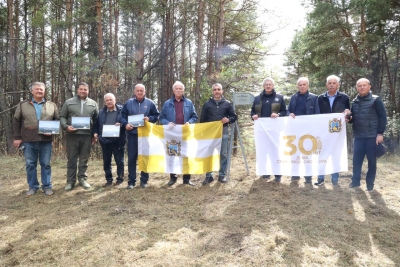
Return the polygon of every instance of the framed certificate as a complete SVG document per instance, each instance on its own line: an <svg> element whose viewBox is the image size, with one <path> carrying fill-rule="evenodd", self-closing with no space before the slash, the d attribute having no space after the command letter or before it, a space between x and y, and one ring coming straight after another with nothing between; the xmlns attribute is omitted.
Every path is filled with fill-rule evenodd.
<svg viewBox="0 0 400 267"><path fill-rule="evenodd" d="M144 114L139 114L137 115L132 115L128 116L128 123L134 126L135 127L139 127L144 126Z"/></svg>
<svg viewBox="0 0 400 267"><path fill-rule="evenodd" d="M120 126L112 125L103 125L102 133L102 137L119 137L120 131Z"/></svg>
<svg viewBox="0 0 400 267"><path fill-rule="evenodd" d="M90 129L90 117L71 117L71 126L75 128L76 129Z"/></svg>
<svg viewBox="0 0 400 267"><path fill-rule="evenodd" d="M41 134L59 134L60 132L60 121L56 120L39 120L38 125L38 133Z"/></svg>

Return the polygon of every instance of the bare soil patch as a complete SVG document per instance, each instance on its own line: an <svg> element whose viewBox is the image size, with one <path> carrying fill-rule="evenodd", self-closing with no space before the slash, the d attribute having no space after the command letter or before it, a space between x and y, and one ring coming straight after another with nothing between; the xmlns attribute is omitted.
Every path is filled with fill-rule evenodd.
<svg viewBox="0 0 400 267"><path fill-rule="evenodd" d="M290 183L290 177L284 176L281 184L255 176L254 156L248 157L250 173L248 177L242 157L233 158L230 183L224 184L214 182L209 186L200 186L204 176L195 175L192 180L197 183L197 187L183 186L181 178L172 188L165 186L169 178L168 174L150 174L149 187L144 190L139 187L129 190L125 189L126 181L121 187L103 188L105 182L101 160L90 160L88 174L92 188L88 191L79 186L70 192L64 192L66 168L66 160L62 158L53 159L53 181L55 194L49 198L40 191L28 198L25 194L27 188L23 157L18 156L1 156L0 161L0 226L1 230L0 266L400 266L400 236L398 232L400 228L400 169L398 157L382 157L379 161L376 190L370 193L365 191L365 180L360 189L349 189L351 172L343 173L339 179L340 187L333 188L328 177L325 186L306 186L303 179L298 183Z"/></svg>

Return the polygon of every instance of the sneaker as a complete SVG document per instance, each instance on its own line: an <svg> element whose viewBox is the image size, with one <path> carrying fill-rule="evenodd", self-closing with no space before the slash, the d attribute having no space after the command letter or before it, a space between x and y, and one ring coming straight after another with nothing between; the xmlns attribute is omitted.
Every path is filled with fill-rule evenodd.
<svg viewBox="0 0 400 267"><path fill-rule="evenodd" d="M104 186L105 187L113 186L112 185L112 180L108 180Z"/></svg>
<svg viewBox="0 0 400 267"><path fill-rule="evenodd" d="M135 185L131 185L133 184L129 185L128 184L127 189L133 189Z"/></svg>
<svg viewBox="0 0 400 267"><path fill-rule="evenodd" d="M324 181L316 181L318 182L314 183L314 185L319 186L324 184Z"/></svg>
<svg viewBox="0 0 400 267"><path fill-rule="evenodd" d="M146 182L140 182L140 187L144 189L146 189L148 187L148 183Z"/></svg>
<svg viewBox="0 0 400 267"><path fill-rule="evenodd" d="M29 189L26 193L27 196L31 196L35 194L38 189L34 188L29 188Z"/></svg>
<svg viewBox="0 0 400 267"><path fill-rule="evenodd" d="M211 175L210 177L206 177L202 183L202 185L206 185L213 182L214 180L214 179Z"/></svg>
<svg viewBox="0 0 400 267"><path fill-rule="evenodd" d="M81 179L77 179L79 180L79 184L83 187L85 188L83 189L89 189L91 187L89 183L84 179L83 178Z"/></svg>
<svg viewBox="0 0 400 267"><path fill-rule="evenodd" d="M227 181L225 177L226 176L219 176L218 178L218 182L223 183L227 183Z"/></svg>
<svg viewBox="0 0 400 267"><path fill-rule="evenodd" d="M73 189L74 185L69 183L67 183L64 189L66 190L64 191L71 191Z"/></svg>
<svg viewBox="0 0 400 267"><path fill-rule="evenodd" d="M48 196L50 196L54 194L54 191L53 193L52 188L44 188L43 190L45 195Z"/></svg>
<svg viewBox="0 0 400 267"><path fill-rule="evenodd" d="M183 184L193 186L195 186L195 182L194 184L193 182L189 180L185 180L184 179Z"/></svg>
<svg viewBox="0 0 400 267"><path fill-rule="evenodd" d="M262 178L265 179L270 179L270 175L262 175Z"/></svg>
<svg viewBox="0 0 400 267"><path fill-rule="evenodd" d="M291 179L291 181L299 181L300 179L300 177L296 176L292 176Z"/></svg>
<svg viewBox="0 0 400 267"><path fill-rule="evenodd" d="M367 186L366 191L372 192L371 191L375 190L372 188L368 188Z"/></svg>

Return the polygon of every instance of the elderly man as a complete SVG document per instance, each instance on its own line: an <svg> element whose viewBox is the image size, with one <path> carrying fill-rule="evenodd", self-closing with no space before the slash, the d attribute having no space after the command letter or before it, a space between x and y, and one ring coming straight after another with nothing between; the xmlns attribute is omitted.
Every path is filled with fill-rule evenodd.
<svg viewBox="0 0 400 267"><path fill-rule="evenodd" d="M146 92L144 84L137 84L134 89L134 97L128 100L123 106L121 119L120 121L122 125L126 130L128 135L128 177L129 177L127 189L133 189L136 183L136 169L138 154L138 132L137 127L132 124L128 122L128 117L132 115L136 115L143 114L144 120L153 123L157 122L159 114L159 112L156 106L153 101L145 97ZM144 189L148 187L149 174L142 171L140 175L140 187Z"/></svg>
<svg viewBox="0 0 400 267"><path fill-rule="evenodd" d="M320 113L318 102L317 100L318 96L314 94L309 92L309 81L307 77L300 77L297 82L298 92L297 92L291 96L288 108L288 115L293 118L297 116L304 115L311 115ZM305 176L305 183L310 184L312 183L312 176ZM300 176L292 176L291 180L296 181L300 180Z"/></svg>
<svg viewBox="0 0 400 267"><path fill-rule="evenodd" d="M55 104L45 99L45 84L40 82L34 82L31 86L32 99L21 102L18 106L14 115L13 126L13 138L14 136L13 146L24 151L26 166L27 180L29 188L25 195L30 196L36 193L40 186L37 177L37 164L38 158L41 168L41 180L43 193L48 196L53 195L52 186L50 161L52 153L52 136L50 133L38 134L38 120L59 120L59 112Z"/></svg>
<svg viewBox="0 0 400 267"><path fill-rule="evenodd" d="M266 117L277 118L281 116L286 116L287 111L286 106L283 95L277 93L274 88L274 80L271 78L266 78L263 82L263 86L264 90L259 94L261 95L256 96L251 109L251 116L253 120L257 120L260 117ZM281 175L275 175L275 182L281 182ZM268 179L271 177L268 175L263 175L263 179Z"/></svg>
<svg viewBox="0 0 400 267"><path fill-rule="evenodd" d="M64 130L66 130L67 165L67 183L65 187L66 192L74 188L76 181L76 176L78 176L79 184L85 189L89 189L90 185L87 181L87 175L86 173L88 165L88 160L90 155L91 145L94 144L95 140L92 133L93 125L98 116L98 106L96 102L88 97L89 91L88 83L82 82L78 84L76 96L65 101L60 114L61 125ZM90 123L90 127L84 128L74 128L71 124L74 117L87 117Z"/></svg>
<svg viewBox="0 0 400 267"><path fill-rule="evenodd" d="M340 78L334 75L327 76L326 86L328 91L318 96L318 103L321 114L334 113L349 113L350 105L349 97L345 94L338 91L340 84ZM331 176L331 181L334 186L338 185L339 173L332 173ZM313 184L318 186L324 184L324 175L318 175L318 181Z"/></svg>
<svg viewBox="0 0 400 267"><path fill-rule="evenodd" d="M387 118L385 108L382 100L377 96L372 94L370 82L367 78L361 78L356 82L356 87L358 94L352 102L350 119L349 121L352 125L354 138L353 159L353 170L352 181L349 187L351 188L360 187L361 172L363 161L366 155L368 162L368 170L366 176L367 191L372 191L374 188L374 183L376 175L377 163L375 152L376 147L378 144L383 142L383 135L386 128Z"/></svg>
<svg viewBox="0 0 400 267"><path fill-rule="evenodd" d="M171 125L172 127L176 125L191 124L195 123L198 118L192 101L185 97L184 96L184 91L185 87L183 83L177 80L173 85L173 90L174 96L165 102L162 108L160 116L160 121L162 125ZM192 186L196 185L190 181L190 174L183 174L183 183ZM177 179L176 174L170 174L170 181L168 182L168 186L171 186L176 183Z"/></svg>
<svg viewBox="0 0 400 267"><path fill-rule="evenodd" d="M121 104L117 104L115 96L111 93L107 93L104 97L105 106L99 113L98 119L94 122L94 136L97 141L98 139L102 147L103 161L103 167L105 174L106 182L105 186L111 186L113 182L112 169L111 165L112 155L114 155L114 159L117 166L117 172L116 185L122 184L124 179L124 157L126 138L126 130L120 125L122 106ZM119 126L119 133L118 137L103 137L103 125L112 125Z"/></svg>
<svg viewBox="0 0 400 267"><path fill-rule="evenodd" d="M223 89L221 84L217 83L212 86L212 91L213 97L204 103L201 114L200 122L205 122L220 121L223 125L223 133L220 154L220 168L219 172L218 181L222 183L226 183L228 181L225 179L228 157L228 124L235 123L237 116L233 108L232 104L223 97ZM212 172L208 172L204 181L203 182L203 186L214 181L212 174Z"/></svg>

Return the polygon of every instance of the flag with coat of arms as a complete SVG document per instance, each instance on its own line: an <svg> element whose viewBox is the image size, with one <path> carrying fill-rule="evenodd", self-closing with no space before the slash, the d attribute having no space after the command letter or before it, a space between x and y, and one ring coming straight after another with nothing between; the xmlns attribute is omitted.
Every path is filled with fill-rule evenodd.
<svg viewBox="0 0 400 267"><path fill-rule="evenodd" d="M138 165L140 171L149 172L169 173L182 174L203 174L207 172L215 171L219 171L219 164L223 125L220 121L204 123L179 125L156 125L148 122L142 127L138 127Z"/></svg>

